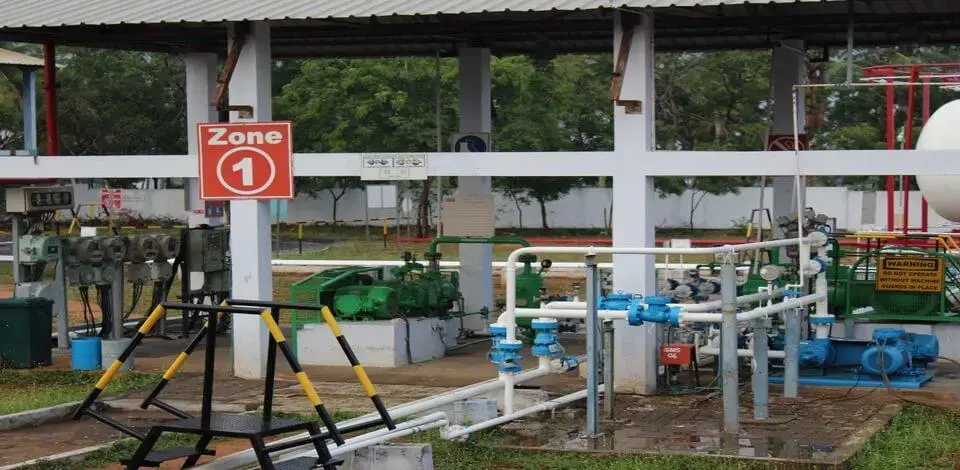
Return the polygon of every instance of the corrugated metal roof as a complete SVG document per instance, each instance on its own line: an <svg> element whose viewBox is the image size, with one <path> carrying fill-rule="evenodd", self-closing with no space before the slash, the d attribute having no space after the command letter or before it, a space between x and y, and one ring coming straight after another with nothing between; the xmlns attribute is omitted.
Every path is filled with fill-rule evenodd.
<svg viewBox="0 0 960 470"><path fill-rule="evenodd" d="M27 55L5 49L0 49L0 65L9 65L21 67L36 68L42 68L44 65L44 60Z"/></svg>
<svg viewBox="0 0 960 470"><path fill-rule="evenodd" d="M0 4L0 28L46 27L88 25L176 23L187 22L193 23L253 20L311 19L480 13L489 12L570 11L620 7L635 8L657 8L757 4L813 3L845 1L839 0L640 0L633 1L611 0L397 0L3 0Z"/></svg>

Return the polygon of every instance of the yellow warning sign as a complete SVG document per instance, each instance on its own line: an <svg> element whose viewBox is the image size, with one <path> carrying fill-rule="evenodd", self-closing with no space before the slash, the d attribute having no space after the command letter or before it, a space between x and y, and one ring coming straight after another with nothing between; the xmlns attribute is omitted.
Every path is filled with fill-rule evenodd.
<svg viewBox="0 0 960 470"><path fill-rule="evenodd" d="M876 291L926 292L943 292L944 272L943 259L936 257L917 257L889 256L891 257L880 257L877 275Z"/></svg>

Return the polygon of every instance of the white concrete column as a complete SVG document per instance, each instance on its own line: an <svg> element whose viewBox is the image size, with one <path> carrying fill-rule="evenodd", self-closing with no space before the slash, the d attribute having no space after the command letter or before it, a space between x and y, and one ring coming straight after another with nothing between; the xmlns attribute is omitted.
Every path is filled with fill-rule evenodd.
<svg viewBox="0 0 960 470"><path fill-rule="evenodd" d="M215 107L211 105L215 96L218 62L216 54L208 53L190 53L183 56L186 74L187 122L188 153L195 156L198 152L197 133L197 124L217 121L218 115ZM184 189L185 209L188 213L188 225L192 227L202 224L220 225L220 218L209 220L203 214L204 205L199 196L199 180L195 178L187 179Z"/></svg>
<svg viewBox="0 0 960 470"><path fill-rule="evenodd" d="M628 114L624 106L615 106L615 131L614 142L619 171L613 178L613 245L621 247L653 246L655 242L653 204L655 200L653 177L644 176L644 168L652 164L644 152L654 150L654 25L652 16L641 15L641 21L635 26L620 99L641 101L641 111ZM654 393L656 389L657 367L657 326L652 324L635 327L627 325L625 321L615 323L615 385L617 390L630 393ZM654 257L639 255L614 255L614 289L644 295L654 295L656 283ZM614 21L614 61L616 62L622 35L620 15L618 11Z"/></svg>
<svg viewBox="0 0 960 470"><path fill-rule="evenodd" d="M232 271L232 296L239 299L272 300L272 287L270 217L269 202L249 200L230 202ZM230 105L248 105L253 107L252 121L266 122L272 120L270 27L268 22L253 22L230 84ZM260 316L236 315L233 319L233 335L234 375L243 378L261 378L265 376L266 356L268 344L268 332ZM231 112L231 122L242 121L235 112Z"/></svg>
<svg viewBox="0 0 960 470"><path fill-rule="evenodd" d="M485 48L462 48L459 52L459 82L460 88L459 115L461 132L492 132L490 50ZM484 307L493 310L492 275L492 245L460 244L459 249L461 265L460 272L460 284L466 311L477 311ZM458 180L457 196L485 196L491 194L491 176L460 176ZM465 329L482 330L486 326L481 318L466 316L464 324Z"/></svg>
<svg viewBox="0 0 960 470"><path fill-rule="evenodd" d="M805 47L803 40L783 40L772 52L773 83L773 119L771 133L776 134L792 135L794 130L793 99L793 85L805 83L806 74ZM778 237L782 237L783 233L776 225L777 219L796 211L794 203L796 192L793 177L773 177L773 205L772 216ZM800 134L804 133L805 123L804 89L798 89L797 117ZM792 158L792 152L785 152L784 158ZM806 183L802 179L800 184Z"/></svg>

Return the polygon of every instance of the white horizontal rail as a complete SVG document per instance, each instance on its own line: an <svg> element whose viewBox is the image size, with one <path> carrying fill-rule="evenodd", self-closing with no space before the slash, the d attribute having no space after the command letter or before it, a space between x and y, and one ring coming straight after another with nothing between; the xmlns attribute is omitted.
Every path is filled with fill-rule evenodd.
<svg viewBox="0 0 960 470"><path fill-rule="evenodd" d="M405 262L392 260L334 260L304 259L300 260L282 259L274 259L270 262L273 266L308 267L335 267L370 266L379 267L402 266ZM656 269L693 269L705 263L656 263ZM584 269L586 265L582 262L553 262L551 269ZM460 261L440 261L440 268L460 268ZM598 263L599 269L613 269L613 263ZM8 255L0 255L0 262L13 262L13 257ZM506 262L492 262L492 268L506 268ZM737 269L744 271L750 267L742 266ZM172 259L167 261L172 263Z"/></svg>
<svg viewBox="0 0 960 470"><path fill-rule="evenodd" d="M855 150L851 151L804 151L795 159L792 154L784 152L744 151L698 151L608 152L486 152L480 155L447 152L428 154L427 172L431 176L614 176L621 174L656 176L734 176L753 175L792 176L798 173L810 176L870 176L896 174L939 175L960 175L960 161L948 150ZM8 157L0 159L0 174L7 178L132 178L155 177L184 178L198 177L196 157L191 155L109 155L105 156L70 156L38 157L35 164L33 157ZM362 153L302 153L294 155L294 172L296 176L360 176ZM723 159L724 165L703 165L702 161L711 161ZM422 156L424 153L395 153L391 156Z"/></svg>

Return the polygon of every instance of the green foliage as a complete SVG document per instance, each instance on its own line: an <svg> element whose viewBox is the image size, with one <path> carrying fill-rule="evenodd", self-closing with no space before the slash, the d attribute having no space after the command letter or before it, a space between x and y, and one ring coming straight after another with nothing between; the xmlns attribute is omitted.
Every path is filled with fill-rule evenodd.
<svg viewBox="0 0 960 470"><path fill-rule="evenodd" d="M24 371L5 369L0 369L0 415L51 406L81 400L91 390L102 374L71 371L37 370L28 370ZM160 379L161 374L148 374L129 371L118 374L105 392L109 394L138 389L151 385Z"/></svg>
<svg viewBox="0 0 960 470"><path fill-rule="evenodd" d="M923 468L956 468L958 455L960 457L960 420L954 411L911 405L895 416L890 427L868 440L858 456L853 459L851 468L856 469Z"/></svg>

